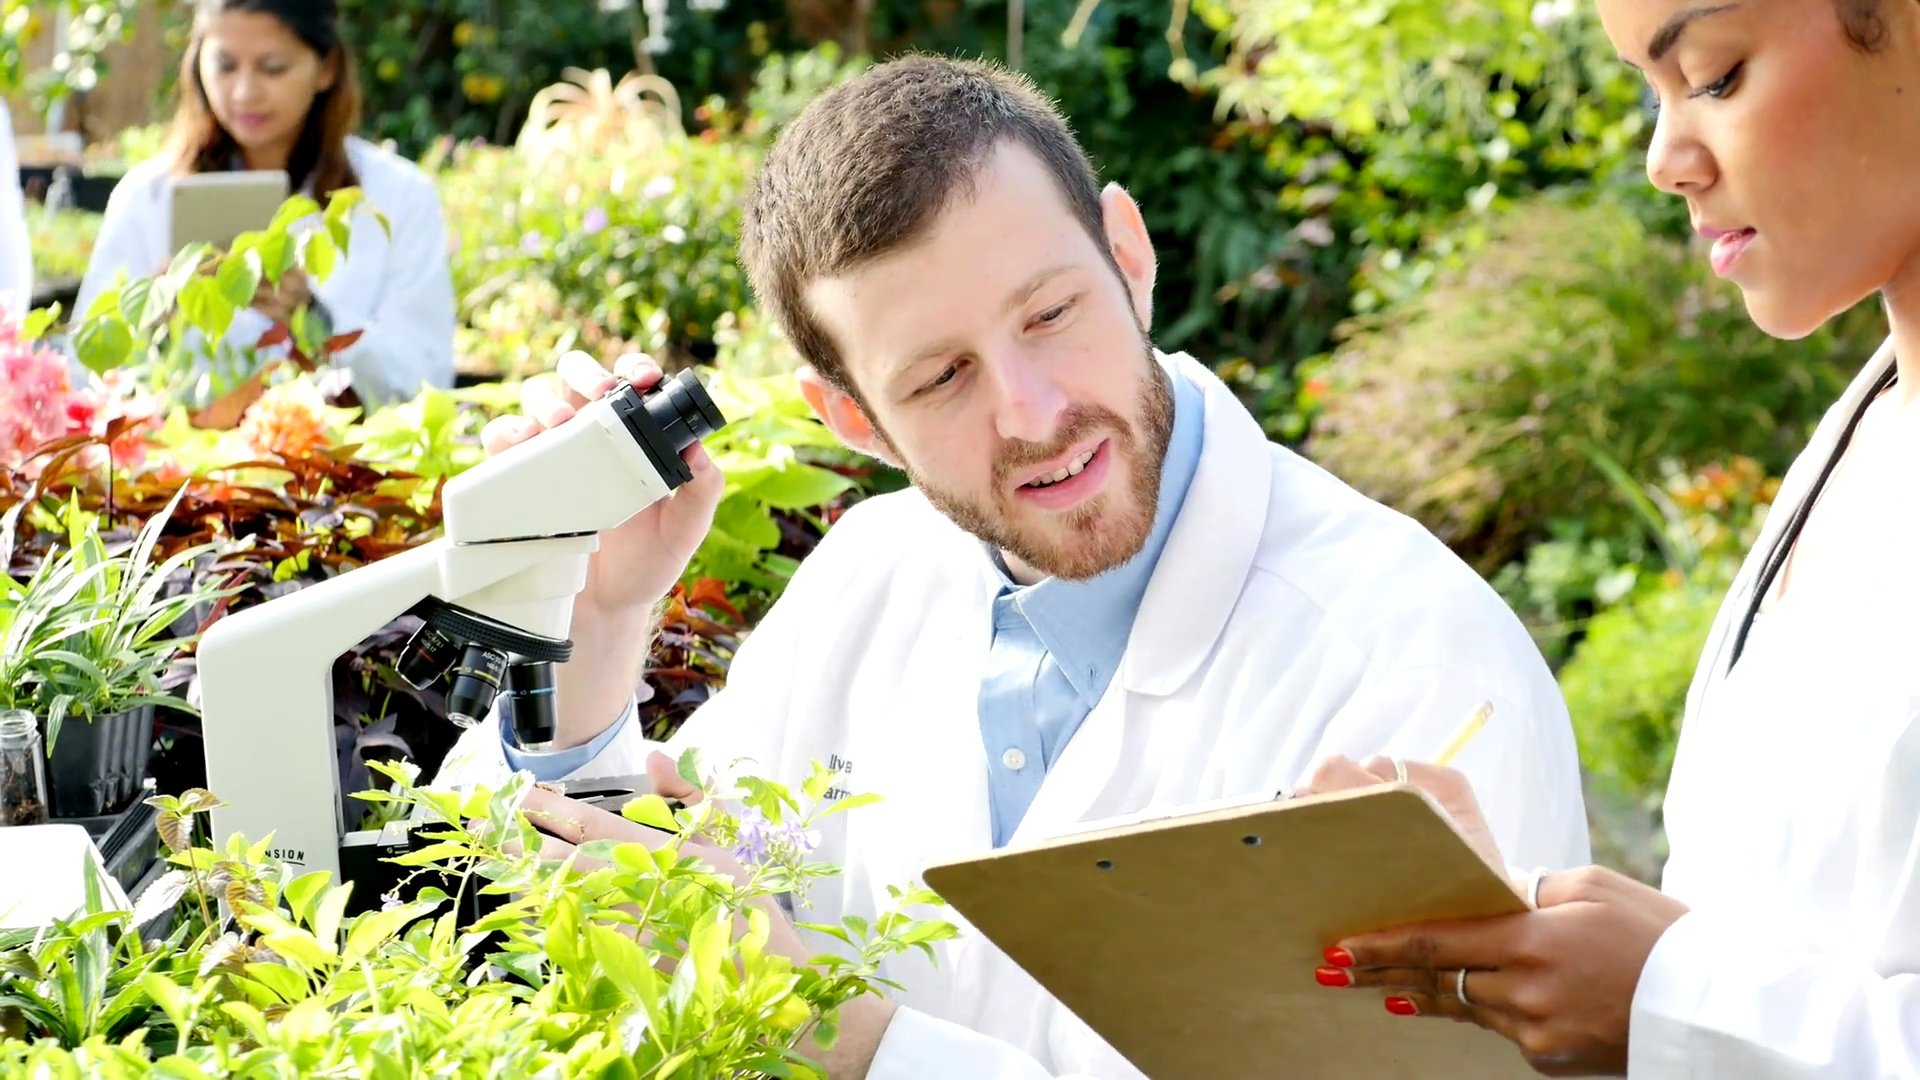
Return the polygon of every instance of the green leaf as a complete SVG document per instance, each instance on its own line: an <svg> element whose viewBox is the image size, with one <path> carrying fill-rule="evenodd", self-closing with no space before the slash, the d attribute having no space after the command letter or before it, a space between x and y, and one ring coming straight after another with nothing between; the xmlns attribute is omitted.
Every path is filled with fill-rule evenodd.
<svg viewBox="0 0 1920 1080"><path fill-rule="evenodd" d="M231 255L222 262L216 278L221 293L235 309L251 306L262 276L260 257L258 251L247 251L235 256Z"/></svg>
<svg viewBox="0 0 1920 1080"><path fill-rule="evenodd" d="M679 832L681 826L675 819L671 810L663 797L654 793L648 793L625 803L621 812L627 818L645 825L671 833Z"/></svg>
<svg viewBox="0 0 1920 1080"><path fill-rule="evenodd" d="M279 964L255 962L245 965L246 974L269 992L284 1002L293 1003L307 998L310 992L307 980L291 968Z"/></svg>
<svg viewBox="0 0 1920 1080"><path fill-rule="evenodd" d="M302 194L295 194L284 201L268 227L268 233L283 233L299 221L320 212L320 206L312 197Z"/></svg>
<svg viewBox="0 0 1920 1080"><path fill-rule="evenodd" d="M354 964L362 957L371 953L401 930L407 924L431 914L440 904L436 901L425 901L365 914L357 918L349 931L343 955L344 964Z"/></svg>
<svg viewBox="0 0 1920 1080"><path fill-rule="evenodd" d="M816 816L820 820L832 815L863 807L877 804L884 801L884 796L871 792L851 795L832 802Z"/></svg>
<svg viewBox="0 0 1920 1080"><path fill-rule="evenodd" d="M700 773L700 755L697 747L688 747L680 757L677 763L677 775L697 790L704 782Z"/></svg>
<svg viewBox="0 0 1920 1080"><path fill-rule="evenodd" d="M853 486L850 480L833 471L794 461L782 469L768 474L746 491L748 495L770 507L781 510L806 510L824 505L843 494Z"/></svg>
<svg viewBox="0 0 1920 1080"><path fill-rule="evenodd" d="M304 234L301 240L301 260L304 267L316 281L323 281L330 277L337 263L339 253L333 236L327 231L315 230Z"/></svg>
<svg viewBox="0 0 1920 1080"><path fill-rule="evenodd" d="M47 307L31 311L22 322L20 333L24 339L31 341L41 338L56 320L62 306L56 303Z"/></svg>
<svg viewBox="0 0 1920 1080"><path fill-rule="evenodd" d="M338 949L340 926L352 887L351 882L330 888L318 906L313 924L315 937L326 952L333 953Z"/></svg>
<svg viewBox="0 0 1920 1080"><path fill-rule="evenodd" d="M180 293L179 306L188 323L208 338L218 340L224 336L231 325L237 306L228 300L215 280L205 277L195 277L186 282Z"/></svg>
<svg viewBox="0 0 1920 1080"><path fill-rule="evenodd" d="M133 346L133 336L125 321L115 317L102 317L84 322L74 337L74 345L81 363L96 374L103 374L124 364Z"/></svg>

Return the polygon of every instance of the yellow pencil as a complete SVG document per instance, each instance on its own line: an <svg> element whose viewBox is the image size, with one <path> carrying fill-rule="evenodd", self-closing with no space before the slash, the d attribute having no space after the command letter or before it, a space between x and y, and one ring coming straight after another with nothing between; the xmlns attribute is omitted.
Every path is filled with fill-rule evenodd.
<svg viewBox="0 0 1920 1080"><path fill-rule="evenodd" d="M1450 765L1454 758L1458 756L1486 724L1493 714L1494 705L1488 700L1478 705L1453 734L1445 746L1433 760L1433 764L1444 767Z"/></svg>

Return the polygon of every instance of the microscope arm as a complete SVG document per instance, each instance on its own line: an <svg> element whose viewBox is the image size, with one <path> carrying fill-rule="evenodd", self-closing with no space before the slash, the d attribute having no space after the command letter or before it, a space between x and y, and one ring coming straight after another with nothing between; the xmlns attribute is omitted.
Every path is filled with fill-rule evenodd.
<svg viewBox="0 0 1920 1080"><path fill-rule="evenodd" d="M342 833L334 729L331 670L336 659L429 594L537 633L565 638L573 597L584 584L587 561L598 540L591 535L467 546L437 540L222 619L209 628L198 649L203 734L210 788L228 805L212 812L216 838L239 831L254 842L273 832L272 853L298 872L325 870L339 875L338 850Z"/></svg>

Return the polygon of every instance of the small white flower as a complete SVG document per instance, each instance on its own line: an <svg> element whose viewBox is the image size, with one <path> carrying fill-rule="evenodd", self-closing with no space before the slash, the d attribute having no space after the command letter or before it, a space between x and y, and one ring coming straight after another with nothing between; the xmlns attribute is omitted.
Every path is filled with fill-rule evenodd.
<svg viewBox="0 0 1920 1080"><path fill-rule="evenodd" d="M724 9L726 5L726 0L688 0L689 10L696 12L716 12Z"/></svg>
<svg viewBox="0 0 1920 1080"><path fill-rule="evenodd" d="M677 244L683 243L686 238L686 232L680 225L670 224L663 228L662 237L670 243Z"/></svg>
<svg viewBox="0 0 1920 1080"><path fill-rule="evenodd" d="M676 183L673 177L669 175L661 175L653 178L644 187L642 193L643 198L650 200L659 199L671 194L676 189Z"/></svg>
<svg viewBox="0 0 1920 1080"><path fill-rule="evenodd" d="M670 49L670 40L663 35L653 34L643 40L642 47L649 55L662 55Z"/></svg>

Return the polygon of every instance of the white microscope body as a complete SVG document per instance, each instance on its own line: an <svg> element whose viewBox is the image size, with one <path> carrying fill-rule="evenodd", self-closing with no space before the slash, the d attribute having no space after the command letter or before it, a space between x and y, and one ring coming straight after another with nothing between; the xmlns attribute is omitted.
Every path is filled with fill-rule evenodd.
<svg viewBox="0 0 1920 1080"><path fill-rule="evenodd" d="M680 451L725 423L691 371L642 394L625 383L566 422L446 482L442 538L223 618L207 630L198 650L208 787L227 804L211 813L216 846L236 831L254 842L272 833L272 854L298 873L327 870L341 881L343 855L357 865L375 848L394 846L395 836L370 830L344 834L335 743L331 672L335 659L403 613L423 609L441 613L439 646L469 650L457 665L443 653L428 682L451 666L482 699L473 715L454 718L469 724L484 715L510 661L537 676L568 656L571 613L601 531L617 526L691 478ZM469 670L480 640L499 658L493 670ZM437 623L432 615L409 649L419 646ZM550 673L542 692L551 717Z"/></svg>

